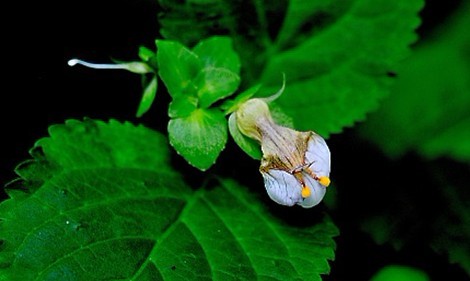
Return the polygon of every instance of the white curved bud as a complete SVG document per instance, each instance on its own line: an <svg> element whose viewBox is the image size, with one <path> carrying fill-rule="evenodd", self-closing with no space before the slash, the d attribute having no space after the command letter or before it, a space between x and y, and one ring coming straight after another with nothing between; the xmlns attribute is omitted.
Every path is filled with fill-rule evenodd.
<svg viewBox="0 0 470 281"><path fill-rule="evenodd" d="M140 74L144 74L152 72L152 70L146 63L142 62L131 62L115 64L98 64L92 63L77 59L72 59L68 61L68 65L70 66L74 66L78 64L83 65L83 66L95 69L120 69L129 71L135 73Z"/></svg>

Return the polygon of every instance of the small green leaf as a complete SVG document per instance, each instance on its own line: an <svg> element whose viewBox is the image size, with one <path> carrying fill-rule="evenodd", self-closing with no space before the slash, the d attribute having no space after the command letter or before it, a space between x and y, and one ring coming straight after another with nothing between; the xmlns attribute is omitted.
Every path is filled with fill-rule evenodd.
<svg viewBox="0 0 470 281"><path fill-rule="evenodd" d="M199 73L195 80L195 84L199 86L198 87L199 107L203 108L207 108L217 101L233 94L237 89L240 83L240 78L237 74L226 68L222 68L206 67Z"/></svg>
<svg viewBox="0 0 470 281"><path fill-rule="evenodd" d="M227 139L227 122L222 112L215 109L197 109L188 116L184 118L176 118L169 121L168 128L170 142L177 152L187 160L193 166L203 171L206 170L214 164L218 156L225 146Z"/></svg>
<svg viewBox="0 0 470 281"><path fill-rule="evenodd" d="M2 248L0 252L0 280L48 280L52 281L75 280L252 280L261 279L284 280L321 280L320 274L329 273L328 260L334 259L334 238L339 232L327 215L312 216L310 212L298 213L307 224L302 227L293 226L278 218L247 188L229 180L221 179L209 189L199 189L195 192L185 184L181 177L169 168L168 149L163 136L141 126L137 127L112 121L108 123L89 120L85 122L72 121L51 127L51 137L40 140L32 151L34 158L17 168L21 179L16 182L18 190L8 190L10 198L0 204Z"/></svg>
<svg viewBox="0 0 470 281"><path fill-rule="evenodd" d="M249 88L236 96L233 100L227 100L221 105L221 109L225 110L225 114L229 114L237 110L240 105L248 100L256 94L260 89L262 85L258 84L254 86Z"/></svg>
<svg viewBox="0 0 470 281"><path fill-rule="evenodd" d="M180 96L176 97L171 101L169 105L168 114L170 118L183 118L188 116L197 109L198 101L196 97L188 96L190 97L183 96Z"/></svg>
<svg viewBox="0 0 470 281"><path fill-rule="evenodd" d="M414 281L429 281L430 279L428 275L424 272L416 268L406 266L398 265L388 265L379 270L369 281L395 281L399 280Z"/></svg>
<svg viewBox="0 0 470 281"><path fill-rule="evenodd" d="M260 145L254 140L243 135L238 128L236 121L236 116L233 112L229 117L228 124L229 132L234 140L241 149L251 157L259 161L262 157L262 153Z"/></svg>
<svg viewBox="0 0 470 281"><path fill-rule="evenodd" d="M157 91L158 84L156 75L154 76L148 85L144 89L142 98L138 108L136 116L139 118L149 110L155 98Z"/></svg>
<svg viewBox="0 0 470 281"><path fill-rule="evenodd" d="M154 71L154 73L157 73L158 66L157 57L156 53L148 48L141 46L140 45L138 53L139 58L148 64Z"/></svg>
<svg viewBox="0 0 470 281"><path fill-rule="evenodd" d="M228 37L214 36L207 39L202 40L194 47L192 51L200 58L204 65L206 67L225 68L238 75L240 72L240 60L237 54L234 50L232 46L232 40Z"/></svg>
<svg viewBox="0 0 470 281"><path fill-rule="evenodd" d="M159 74L161 78L168 90L169 94L173 97L180 95L190 95L196 93L196 88L193 82L194 77L202 70L202 64L198 57L191 51L181 44L177 42L166 40L156 40L157 48L157 55Z"/></svg>
<svg viewBox="0 0 470 281"><path fill-rule="evenodd" d="M151 50L150 49L143 46L140 46L138 51L138 55L140 59L144 61L148 61L152 58L156 56L155 52Z"/></svg>
<svg viewBox="0 0 470 281"><path fill-rule="evenodd" d="M174 100L170 107L169 113L171 117L185 117L194 110L193 105L199 108L208 108L215 102L234 93L240 84L240 78L238 74L240 67L240 62L237 55L232 49L230 39L225 37L212 37L202 41L194 48L194 52L188 49L181 44L173 41L161 40L157 40L159 73Z"/></svg>

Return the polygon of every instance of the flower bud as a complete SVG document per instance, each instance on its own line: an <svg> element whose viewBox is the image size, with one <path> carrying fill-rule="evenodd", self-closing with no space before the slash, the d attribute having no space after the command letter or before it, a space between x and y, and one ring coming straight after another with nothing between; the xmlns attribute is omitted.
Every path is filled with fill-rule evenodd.
<svg viewBox="0 0 470 281"><path fill-rule="evenodd" d="M68 61L68 65L70 66L74 66L78 64L82 65L86 67L97 69L120 69L129 71L135 73L140 74L144 74L152 72L152 69L146 63L142 62L130 62L114 64L97 64L84 61L77 59L72 59Z"/></svg>
<svg viewBox="0 0 470 281"><path fill-rule="evenodd" d="M326 188L330 182L329 176L330 170L330 152L323 138L312 131L301 132L276 124L271 116L268 105L263 99L255 98L247 101L235 111L238 129L246 136L256 140L260 143L263 156L261 162L260 171L264 179L266 189L271 199L280 204L290 206L297 204L305 208L310 208L320 203L326 192Z"/></svg>
<svg viewBox="0 0 470 281"><path fill-rule="evenodd" d="M273 124L268 105L264 101L260 99L250 99L242 104L236 112L237 125L240 131L245 135L260 142L261 142L262 138L262 127L258 126L261 124Z"/></svg>

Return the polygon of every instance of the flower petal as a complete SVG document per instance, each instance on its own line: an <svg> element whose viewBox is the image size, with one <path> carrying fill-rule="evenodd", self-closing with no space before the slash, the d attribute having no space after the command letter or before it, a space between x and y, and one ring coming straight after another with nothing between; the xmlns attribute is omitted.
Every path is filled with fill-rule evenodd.
<svg viewBox="0 0 470 281"><path fill-rule="evenodd" d="M291 206L298 203L303 201L301 194L301 185L293 175L285 171L281 170L270 169L268 172L261 172L264 180L265 187L270 198L277 203L282 205Z"/></svg>
<svg viewBox="0 0 470 281"><path fill-rule="evenodd" d="M305 155L306 163L314 163L310 167L314 173L318 176L329 176L330 170L330 152L328 147L324 139L320 136L314 133L313 134L308 143L307 150Z"/></svg>
<svg viewBox="0 0 470 281"><path fill-rule="evenodd" d="M309 175L305 173L303 173L303 178L308 189L309 187L311 195L298 203L297 204L305 208L310 208L320 203L325 195L326 191L326 187L322 185L316 180L315 180Z"/></svg>

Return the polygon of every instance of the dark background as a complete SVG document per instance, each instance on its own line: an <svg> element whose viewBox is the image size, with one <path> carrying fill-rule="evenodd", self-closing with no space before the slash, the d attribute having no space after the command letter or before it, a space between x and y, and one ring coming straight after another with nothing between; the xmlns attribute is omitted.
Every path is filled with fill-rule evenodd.
<svg viewBox="0 0 470 281"><path fill-rule="evenodd" d="M3 89L0 102L1 116L0 183L6 183L15 178L14 167L20 162L29 158L28 151L39 138L47 136L47 127L52 124L62 123L67 119L80 119L87 117L106 120L110 118L140 122L161 131L165 131L167 95L158 92L156 104L141 120L134 117L141 94L140 76L123 71L101 71L67 66L66 61L76 57L95 62L109 63L111 58L126 60L137 60L137 49L140 44L153 48L155 39L158 35L157 13L159 8L155 0L106 0L98 1L86 0L82 1L68 1L61 7L47 5L43 3L19 3L11 9L13 19L4 21L2 57L4 68L2 74ZM397 252L390 246L377 246L368 235L360 231L354 223L354 215L363 213L367 206L359 206L341 202L341 207L332 215L342 234L337 239L336 261L331 263L333 272L324 280L367 280L382 266L392 263L414 266L424 270L435 280L467 280L467 276L459 266L448 264L446 256L437 254L428 247L421 245L406 248ZM364 159L365 169L382 170L392 169L398 166L418 172L422 160L411 154L392 166L378 149L356 137L354 129L347 129L344 133L332 136L328 142L333 153L334 173L338 184L351 182L355 172L353 159ZM224 174L254 178L262 185L257 169L258 164L238 152L233 143L229 143L213 171ZM423 23L418 31L422 39L426 39L432 31L449 17L460 1L429 0L422 13ZM198 181L202 175L186 165L184 161L175 156L174 164L180 167L190 180ZM256 171L246 175L247 170Z"/></svg>

